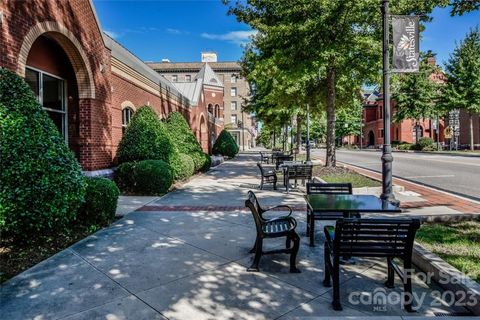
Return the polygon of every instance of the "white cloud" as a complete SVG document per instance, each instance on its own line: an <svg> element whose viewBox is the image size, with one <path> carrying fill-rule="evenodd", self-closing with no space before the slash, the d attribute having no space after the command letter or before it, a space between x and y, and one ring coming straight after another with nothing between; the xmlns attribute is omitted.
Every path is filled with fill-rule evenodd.
<svg viewBox="0 0 480 320"><path fill-rule="evenodd" d="M119 34L113 31L109 30L104 30L105 33L112 38L115 39L119 38L120 36Z"/></svg>
<svg viewBox="0 0 480 320"><path fill-rule="evenodd" d="M248 42L250 37L256 34L258 32L255 30L251 30L249 31L233 31L223 34L217 34L203 33L202 32L201 37L212 40L228 41L237 44L242 44Z"/></svg>
<svg viewBox="0 0 480 320"><path fill-rule="evenodd" d="M179 35L182 34L189 34L189 32L187 31L183 31L178 29L172 28L167 28L166 31L167 33Z"/></svg>

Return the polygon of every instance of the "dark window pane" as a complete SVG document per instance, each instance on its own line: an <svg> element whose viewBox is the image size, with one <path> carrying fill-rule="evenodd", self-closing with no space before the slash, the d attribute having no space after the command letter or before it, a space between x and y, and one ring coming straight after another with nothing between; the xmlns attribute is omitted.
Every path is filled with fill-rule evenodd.
<svg viewBox="0 0 480 320"><path fill-rule="evenodd" d="M35 96L38 100L39 94L39 73L35 71L30 69L26 69L25 74L25 80L30 87L34 93Z"/></svg>
<svg viewBox="0 0 480 320"><path fill-rule="evenodd" d="M44 74L43 75L43 107L46 108L58 110L63 110L62 95L63 81L49 76Z"/></svg>
<svg viewBox="0 0 480 320"><path fill-rule="evenodd" d="M63 124L64 114L56 112L48 111L47 112L57 127L59 131L62 136L64 135L63 130Z"/></svg>

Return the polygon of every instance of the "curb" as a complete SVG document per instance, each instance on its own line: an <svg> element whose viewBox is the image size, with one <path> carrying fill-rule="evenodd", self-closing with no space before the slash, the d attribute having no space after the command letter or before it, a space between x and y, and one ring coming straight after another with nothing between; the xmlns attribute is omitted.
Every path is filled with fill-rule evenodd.
<svg viewBox="0 0 480 320"><path fill-rule="evenodd" d="M445 290L449 291L455 294L456 302L465 303L464 307L477 316L480 316L480 284L474 281L454 267L449 264L437 255L427 250L415 241L412 257L414 264L430 276ZM468 302L470 301L475 301L472 306Z"/></svg>

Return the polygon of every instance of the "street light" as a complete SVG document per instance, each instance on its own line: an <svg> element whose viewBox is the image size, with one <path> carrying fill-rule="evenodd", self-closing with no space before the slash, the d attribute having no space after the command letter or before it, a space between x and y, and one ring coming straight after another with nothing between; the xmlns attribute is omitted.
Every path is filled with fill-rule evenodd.
<svg viewBox="0 0 480 320"><path fill-rule="evenodd" d="M384 127L384 140L382 158L382 190L381 199L386 200L392 203L400 203L394 198L392 187L392 165L393 159L391 145L391 120L390 109L389 72L389 0L382 0L382 13L383 35L383 100L384 117L383 121Z"/></svg>

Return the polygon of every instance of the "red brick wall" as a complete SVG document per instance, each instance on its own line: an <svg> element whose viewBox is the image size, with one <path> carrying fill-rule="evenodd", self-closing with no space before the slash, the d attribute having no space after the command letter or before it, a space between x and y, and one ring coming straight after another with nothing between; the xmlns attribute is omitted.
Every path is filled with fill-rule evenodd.
<svg viewBox="0 0 480 320"><path fill-rule="evenodd" d="M46 41L54 41L65 51L63 56L70 60L74 69L79 67L91 76L87 77L90 81L79 83L77 78L68 80L73 83L77 79L78 92L72 97L74 101L69 101L69 105L75 106L76 112L69 115L69 127L72 120L75 124L76 143L72 146L84 170L96 170L112 166L122 134L122 103L129 100L136 107L149 103L158 114L164 116L173 111L181 111L188 120L193 131L199 139L199 125L202 114L208 125L208 117L205 104L207 100L220 105L223 118L223 91L216 92L216 98L205 92L205 99L201 99L198 106L188 107L181 107L178 97L170 93L154 94L111 72L111 52L105 45L88 0L31 0L29 1L0 1L0 9L3 13L0 37L0 65L20 74L24 73L21 62L22 46L33 30L43 30L41 36L47 37ZM39 53L39 55L32 55L31 63L55 73L58 62L52 55ZM210 128L219 133L219 125ZM208 151L207 144L204 150ZM34 49L36 44L32 41Z"/></svg>

